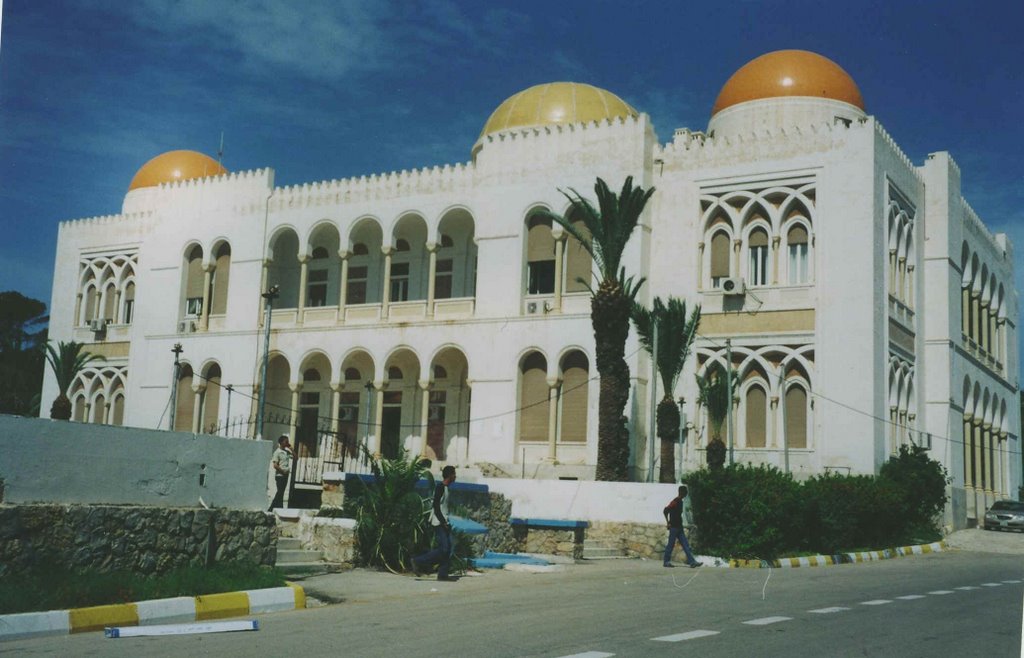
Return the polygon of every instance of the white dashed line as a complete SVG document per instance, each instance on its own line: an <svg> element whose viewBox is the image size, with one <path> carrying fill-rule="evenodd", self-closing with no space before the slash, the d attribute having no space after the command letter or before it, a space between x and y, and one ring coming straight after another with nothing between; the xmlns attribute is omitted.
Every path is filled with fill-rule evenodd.
<svg viewBox="0 0 1024 658"><path fill-rule="evenodd" d="M895 597L900 600L914 600L926 598L924 595L907 595L903 596Z"/></svg>
<svg viewBox="0 0 1024 658"><path fill-rule="evenodd" d="M893 602L890 600L880 599L878 600L873 600L862 602L861 601L861 605L865 605L874 606L887 604Z"/></svg>
<svg viewBox="0 0 1024 658"><path fill-rule="evenodd" d="M980 589L979 587L975 586L962 586L954 588L957 590L967 591L970 590L975 590Z"/></svg>
<svg viewBox="0 0 1024 658"><path fill-rule="evenodd" d="M809 610L808 613L821 614L829 614L844 611L851 610L847 607L841 607L837 606L835 607L830 607L819 609Z"/></svg>
<svg viewBox="0 0 1024 658"><path fill-rule="evenodd" d="M711 636L719 634L719 631L703 630L697 630L689 632L653 638L652 638L653 641L667 642L677 642Z"/></svg>
<svg viewBox="0 0 1024 658"><path fill-rule="evenodd" d="M791 620L793 618L778 616L761 618L742 622L743 624L760 626L761 625L767 625Z"/></svg>
<svg viewBox="0 0 1024 658"><path fill-rule="evenodd" d="M989 583L982 583L983 588L984 587L998 587L1002 585L1002 583L999 583L991 582Z"/></svg>
<svg viewBox="0 0 1024 658"><path fill-rule="evenodd" d="M1004 580L1003 583L1010 584L1016 584L1021 583L1021 580Z"/></svg>
<svg viewBox="0 0 1024 658"><path fill-rule="evenodd" d="M928 592L928 594L933 595L946 595L955 593L951 590L936 590L938 591L934 591Z"/></svg>
<svg viewBox="0 0 1024 658"><path fill-rule="evenodd" d="M562 658L609 658L615 656L615 654L611 653L595 651L589 651L582 653L575 654L559 657Z"/></svg>

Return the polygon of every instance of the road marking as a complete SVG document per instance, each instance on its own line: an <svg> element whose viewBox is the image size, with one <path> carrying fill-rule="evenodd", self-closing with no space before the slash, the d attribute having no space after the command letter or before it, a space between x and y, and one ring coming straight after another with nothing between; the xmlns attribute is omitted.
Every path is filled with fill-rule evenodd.
<svg viewBox="0 0 1024 658"><path fill-rule="evenodd" d="M975 590L980 589L979 587L975 586L962 586L954 588L957 590L967 591L970 590Z"/></svg>
<svg viewBox="0 0 1024 658"><path fill-rule="evenodd" d="M1004 580L1003 583L1010 584L1016 584L1021 583L1021 580Z"/></svg>
<svg viewBox="0 0 1024 658"><path fill-rule="evenodd" d="M861 601L861 605L867 605L874 606L887 604L892 602L891 600L879 599L877 600L873 600L862 602Z"/></svg>
<svg viewBox="0 0 1024 658"><path fill-rule="evenodd" d="M615 654L611 653L595 651L589 651L587 652L580 653L559 657L562 658L609 658L615 656Z"/></svg>
<svg viewBox="0 0 1024 658"><path fill-rule="evenodd" d="M745 621L741 623L751 625L767 625L792 620L792 618L779 616L771 616L773 617L768 617Z"/></svg>
<svg viewBox="0 0 1024 658"><path fill-rule="evenodd" d="M850 608L844 607L834 606L836 607L830 607L819 609L809 610L808 613L823 614L829 614L844 611L850 610Z"/></svg>
<svg viewBox="0 0 1024 658"><path fill-rule="evenodd" d="M983 588L984 587L998 587L1002 585L1002 583L999 583L991 582L989 583L982 583Z"/></svg>
<svg viewBox="0 0 1024 658"><path fill-rule="evenodd" d="M903 596L895 597L900 600L914 600L926 598L924 595L907 595Z"/></svg>
<svg viewBox="0 0 1024 658"><path fill-rule="evenodd" d="M928 592L928 594L933 595L945 595L954 593L953 591L949 590L936 590L938 591L934 591Z"/></svg>
<svg viewBox="0 0 1024 658"><path fill-rule="evenodd" d="M703 630L696 630L689 632L653 638L653 641L670 642L676 642L700 638L719 634L719 631Z"/></svg>

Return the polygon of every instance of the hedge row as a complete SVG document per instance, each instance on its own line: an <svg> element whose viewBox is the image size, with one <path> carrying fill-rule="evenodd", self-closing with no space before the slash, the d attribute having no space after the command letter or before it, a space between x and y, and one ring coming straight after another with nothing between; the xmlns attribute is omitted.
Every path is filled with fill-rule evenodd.
<svg viewBox="0 0 1024 658"><path fill-rule="evenodd" d="M945 506L948 477L942 465L928 457L924 448L905 448L883 465L878 476L825 474L799 483L791 475L769 466L736 465L714 470L703 469L686 475L700 550L706 553L736 557L768 559L802 553L833 554L846 551L883 548L935 540L940 536L936 519Z"/></svg>

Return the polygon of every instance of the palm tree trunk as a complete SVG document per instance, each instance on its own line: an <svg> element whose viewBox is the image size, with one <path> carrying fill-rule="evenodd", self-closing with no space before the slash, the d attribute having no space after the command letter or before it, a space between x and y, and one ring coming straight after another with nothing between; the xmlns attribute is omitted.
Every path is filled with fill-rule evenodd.
<svg viewBox="0 0 1024 658"><path fill-rule="evenodd" d="M68 397L62 392L53 402L51 407L50 414L51 419L58 420L69 420L72 415L72 406Z"/></svg>
<svg viewBox="0 0 1024 658"><path fill-rule="evenodd" d="M627 481L629 477L629 435L624 414L630 391L629 370L624 358L625 344L628 334L632 301L624 295L621 286L615 281L603 281L592 298L592 324L595 336L596 356L596 366L600 377L598 431L598 452L596 479L607 481Z"/></svg>
<svg viewBox="0 0 1024 658"><path fill-rule="evenodd" d="M660 454L659 483L676 483L675 468L675 445L679 435L680 416L678 407L670 395L666 395L659 403L657 409L657 434L660 439Z"/></svg>

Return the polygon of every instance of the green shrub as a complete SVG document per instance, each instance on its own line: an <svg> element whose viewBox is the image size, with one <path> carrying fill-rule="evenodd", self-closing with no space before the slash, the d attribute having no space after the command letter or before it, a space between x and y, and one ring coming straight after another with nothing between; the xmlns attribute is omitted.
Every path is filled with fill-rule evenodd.
<svg viewBox="0 0 1024 658"><path fill-rule="evenodd" d="M899 543L907 543L916 539L927 540L939 535L938 522L947 500L946 487L950 480L944 467L938 462L930 458L926 449L918 446L901 446L898 454L892 457L881 467L878 479L881 483L892 487L896 517L893 522L903 530L898 537Z"/></svg>

